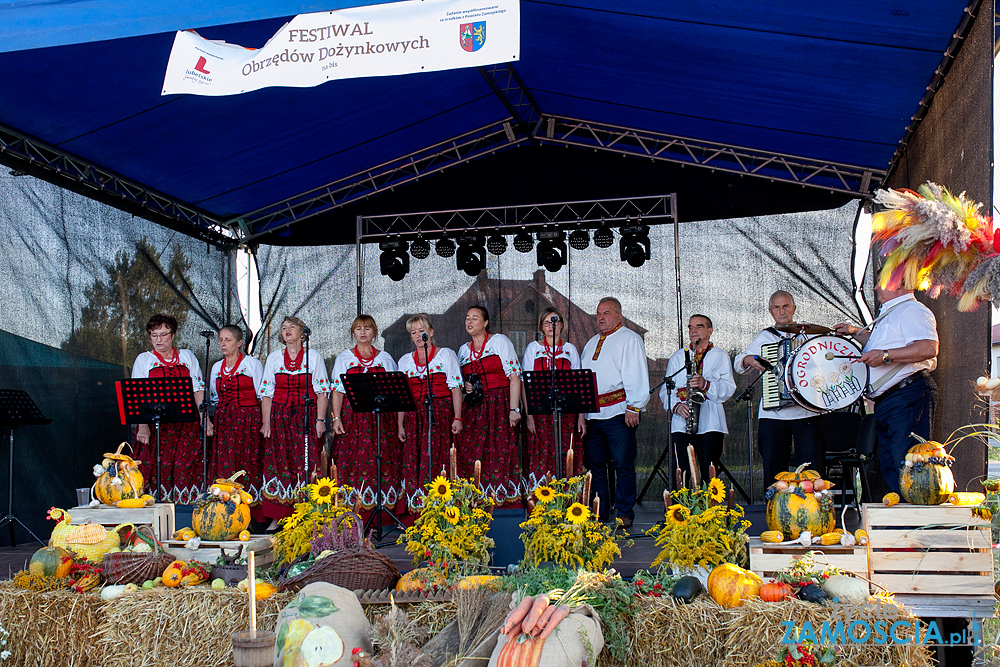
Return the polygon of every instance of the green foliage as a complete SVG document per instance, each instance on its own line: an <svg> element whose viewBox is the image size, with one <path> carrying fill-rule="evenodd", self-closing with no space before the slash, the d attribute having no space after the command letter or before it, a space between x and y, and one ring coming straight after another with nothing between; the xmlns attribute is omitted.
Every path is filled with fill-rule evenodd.
<svg viewBox="0 0 1000 667"><path fill-rule="evenodd" d="M150 316L158 312L170 314L177 319L179 328L183 328L189 308L185 300L191 297L190 283L187 274L192 265L180 248L175 247L167 266L161 265L159 253L145 237L136 244L134 255L122 251L117 254L114 264L106 268L107 276L97 280L84 291L86 302L81 311L79 321L70 336L62 345L63 350L120 365L126 373L137 355L149 347L145 326ZM180 341L175 341L176 347L181 347Z"/></svg>

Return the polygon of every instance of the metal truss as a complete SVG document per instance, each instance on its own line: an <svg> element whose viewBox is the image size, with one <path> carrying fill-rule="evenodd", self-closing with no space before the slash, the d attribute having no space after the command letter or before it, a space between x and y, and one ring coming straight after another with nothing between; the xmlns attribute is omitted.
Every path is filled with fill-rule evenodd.
<svg viewBox="0 0 1000 667"><path fill-rule="evenodd" d="M371 243L390 237L409 237L418 235L430 239L470 232L490 233L494 232L507 233L524 230L551 229L592 229L604 224L615 226L631 222L660 223L675 221L676 216L675 193L656 196L564 202L371 216L359 216L358 243Z"/></svg>
<svg viewBox="0 0 1000 667"><path fill-rule="evenodd" d="M230 227L221 221L183 202L158 192L51 145L28 136L4 125L0 125L0 160L18 172L29 173L39 171L56 177L55 182L62 182L69 189L85 193L90 189L96 199L118 200L119 208L136 210L159 222L169 221L183 228L186 233L218 245L233 245L236 241L236 235Z"/></svg>
<svg viewBox="0 0 1000 667"><path fill-rule="evenodd" d="M537 138L540 143L574 146L649 158L653 160L687 164L718 171L768 179L772 181L785 181L866 198L885 176L885 171L699 140L588 121L548 115L544 120L545 133Z"/></svg>
<svg viewBox="0 0 1000 667"><path fill-rule="evenodd" d="M292 198L241 217L240 221L249 229L250 235L244 240L249 243L259 237L270 234L303 220L411 182L446 169L514 146L527 140L526 136L515 136L510 118L482 127L335 181Z"/></svg>
<svg viewBox="0 0 1000 667"><path fill-rule="evenodd" d="M513 120L514 125L519 129L522 134L533 135L542 119L542 115L529 91L523 84L512 63L501 63L486 67L480 67L479 71L507 109Z"/></svg>

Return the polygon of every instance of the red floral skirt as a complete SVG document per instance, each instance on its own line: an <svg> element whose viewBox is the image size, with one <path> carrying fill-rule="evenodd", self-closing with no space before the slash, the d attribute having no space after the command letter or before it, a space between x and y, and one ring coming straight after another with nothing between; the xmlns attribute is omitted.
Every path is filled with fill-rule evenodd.
<svg viewBox="0 0 1000 667"><path fill-rule="evenodd" d="M486 390L482 405L463 411L464 427L459 439L458 457L459 475L470 478L474 472L474 462L479 459L482 469L482 484L487 489L503 486L511 495L518 486L521 480L517 441L517 428L510 427L510 394L509 387Z"/></svg>
<svg viewBox="0 0 1000 667"><path fill-rule="evenodd" d="M303 431L303 412L306 406L272 404L270 438L264 439L262 462L263 466L262 475L265 481L264 496L270 500L285 505L294 505L295 499L291 497L279 497L269 488L275 480L285 488L292 488L309 482L309 476L305 468L304 438ZM311 405L305 425L309 430L309 472L319 464L319 454L324 442L317 438L315 433L316 405Z"/></svg>
<svg viewBox="0 0 1000 667"><path fill-rule="evenodd" d="M227 478L240 470L246 470L246 475L237 480L246 489L253 487L259 491L262 484L262 460L263 438L260 432L261 426L261 410L259 406L243 407L233 405L216 409L213 421L214 433L209 464L209 481L219 478Z"/></svg>
<svg viewBox="0 0 1000 667"><path fill-rule="evenodd" d="M376 461L377 451L377 422L375 413L355 413L346 399L341 414L341 420L347 433L335 436L333 442L332 459L338 468L339 481L357 488L376 485L377 469ZM397 436L397 413L385 413L381 417L382 479L383 490L391 486L400 488L402 445Z"/></svg>
<svg viewBox="0 0 1000 667"><path fill-rule="evenodd" d="M182 423L162 424L160 434L160 443L162 484L157 481L156 432L154 426L150 424L150 441L147 446L134 439L135 428L133 428L134 459L142 461L141 469L147 490L152 491L162 487L158 496L162 502L191 502L203 482L201 430L199 422Z"/></svg>
<svg viewBox="0 0 1000 667"><path fill-rule="evenodd" d="M447 471L452 441L451 425L455 416L451 395L434 399L432 405L434 421L431 439L431 458L428 469L426 408L421 402L415 412L406 413L404 419L404 429L406 440L402 445L400 475L405 485L405 494L411 495L428 481L428 473L432 477L439 474L443 465Z"/></svg>
<svg viewBox="0 0 1000 667"><path fill-rule="evenodd" d="M537 480L550 471L555 476L556 468L554 453L555 449L555 439L554 418L550 415L534 415L535 434L526 431L528 462L527 473L533 473ZM565 455L569 448L571 437L575 432L577 423L577 415L562 415L562 462L565 467ZM574 459L572 471L564 470L563 474L567 477L582 474L583 447L578 437L573 437Z"/></svg>

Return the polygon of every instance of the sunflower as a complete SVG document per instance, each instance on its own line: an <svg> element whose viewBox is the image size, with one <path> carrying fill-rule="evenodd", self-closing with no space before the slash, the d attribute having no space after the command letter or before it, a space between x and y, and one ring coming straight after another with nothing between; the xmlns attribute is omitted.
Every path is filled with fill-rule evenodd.
<svg viewBox="0 0 1000 667"><path fill-rule="evenodd" d="M550 501L555 497L555 493L550 487L546 486L539 486L534 493L535 497L542 503L546 503Z"/></svg>
<svg viewBox="0 0 1000 667"><path fill-rule="evenodd" d="M443 513L444 517L451 525L455 525L458 523L460 516L460 510L456 507L452 506L445 508Z"/></svg>
<svg viewBox="0 0 1000 667"><path fill-rule="evenodd" d="M574 503L566 510L566 519L576 525L584 524L590 517L591 513L589 509L580 503Z"/></svg>
<svg viewBox="0 0 1000 667"><path fill-rule="evenodd" d="M334 482L330 479L325 477L319 479L313 484L309 486L310 500L315 503L322 504L327 504L331 503L335 490Z"/></svg>
<svg viewBox="0 0 1000 667"><path fill-rule="evenodd" d="M708 485L710 497L713 501L722 503L726 497L726 489L724 484L719 478L712 478Z"/></svg>
<svg viewBox="0 0 1000 667"><path fill-rule="evenodd" d="M452 496L452 491L450 482L444 477L439 475L432 481L429 494L431 497L440 498L445 501L451 500Z"/></svg>
<svg viewBox="0 0 1000 667"><path fill-rule="evenodd" d="M667 519L674 523L682 525L686 524L690 517L690 510L685 506L678 504L673 504L667 510L666 515Z"/></svg>

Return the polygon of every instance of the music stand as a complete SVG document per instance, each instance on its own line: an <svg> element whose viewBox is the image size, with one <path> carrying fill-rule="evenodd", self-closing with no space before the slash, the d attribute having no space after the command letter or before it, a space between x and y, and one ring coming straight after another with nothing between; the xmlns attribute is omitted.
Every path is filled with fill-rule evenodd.
<svg viewBox="0 0 1000 667"><path fill-rule="evenodd" d="M563 413L574 414L585 414L598 412L596 375L590 369L574 369L570 370L554 370L522 371L522 382L525 388L525 397L528 414L552 414L554 422L555 477L563 478L562 424L561 419ZM571 475L572 471L568 471L567 476Z"/></svg>
<svg viewBox="0 0 1000 667"><path fill-rule="evenodd" d="M14 514L12 509L13 487L14 430L20 425L42 425L52 423L51 419L46 419L37 406L25 391L14 389L0 389L0 425L8 425L10 430L9 441L8 502L8 511L0 520L0 527L7 523L9 529L12 547L16 547L14 527L15 523L21 526L38 542L44 546L46 544L36 536L27 525Z"/></svg>
<svg viewBox="0 0 1000 667"><path fill-rule="evenodd" d="M363 532L367 532L374 521L375 524L375 540L381 541L383 532L382 513L388 514L399 529L405 530L404 523L384 506L382 491L382 442L381 417L383 412L411 412L417 410L405 373L397 372L385 372L342 374L341 378L345 387L345 392L353 411L357 413L376 413L376 504L373 512L364 525Z"/></svg>
<svg viewBox="0 0 1000 667"><path fill-rule="evenodd" d="M121 425L154 423L156 438L156 475L157 483L153 496L159 502L159 491L163 484L161 473L161 423L174 423L199 422L199 417L192 386L192 377L162 377L160 378L133 378L116 381L116 389Z"/></svg>

